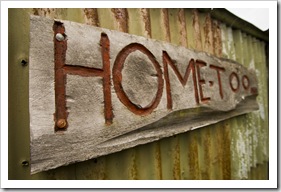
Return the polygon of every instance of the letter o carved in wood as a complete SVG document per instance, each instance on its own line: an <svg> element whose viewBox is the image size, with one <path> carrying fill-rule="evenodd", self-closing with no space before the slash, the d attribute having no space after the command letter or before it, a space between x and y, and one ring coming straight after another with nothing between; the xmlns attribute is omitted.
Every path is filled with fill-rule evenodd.
<svg viewBox="0 0 281 192"><path fill-rule="evenodd" d="M131 43L123 48L118 54L114 63L113 69L112 73L113 77L114 88L119 99L129 110L135 114L140 115L146 115L151 113L158 105L161 99L163 90L163 86L164 82L163 81L161 68L159 64L152 53L144 46L138 43ZM157 89L156 95L152 101L146 107L142 108L138 105L132 102L128 97L124 91L123 87L122 86L122 72L124 65L124 63L129 54L137 50L141 52L147 56L152 63L157 73L158 88Z"/></svg>

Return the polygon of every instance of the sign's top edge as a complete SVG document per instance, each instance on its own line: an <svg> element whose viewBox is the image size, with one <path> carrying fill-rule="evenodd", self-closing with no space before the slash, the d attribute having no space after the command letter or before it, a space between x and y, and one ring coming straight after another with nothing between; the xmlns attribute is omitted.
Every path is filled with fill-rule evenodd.
<svg viewBox="0 0 281 192"><path fill-rule="evenodd" d="M218 57L209 53L202 51L197 50L195 49L189 48L179 45L174 44L170 42L165 41L151 38L148 38L144 36L140 36L133 34L128 33L116 30L100 27L95 26L91 25L88 25L84 23L74 22L76 21L67 20L56 18L48 18L40 16L34 15L30 15L30 19L42 19L51 21L55 22L59 22L63 24L67 22L72 23L74 23L80 25L86 25L89 27L93 28L100 29L112 32L116 32L124 34L128 34L133 37L144 38L142 39L149 40L160 43L168 44L176 48L183 48L189 50L198 54L204 54L207 56L209 56L215 59L218 59L222 61L240 65L244 66L242 64L234 60L227 58L222 57Z"/></svg>

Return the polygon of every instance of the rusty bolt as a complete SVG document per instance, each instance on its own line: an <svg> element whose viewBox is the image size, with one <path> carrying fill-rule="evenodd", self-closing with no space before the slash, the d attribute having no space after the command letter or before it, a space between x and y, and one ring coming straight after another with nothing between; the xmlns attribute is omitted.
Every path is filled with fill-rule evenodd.
<svg viewBox="0 0 281 192"><path fill-rule="evenodd" d="M22 162L22 166L26 166L24 167L29 166L29 161L25 160L23 161Z"/></svg>
<svg viewBox="0 0 281 192"><path fill-rule="evenodd" d="M59 33L57 33L56 36L55 36L58 41L63 41L65 38L63 34Z"/></svg>
<svg viewBox="0 0 281 192"><path fill-rule="evenodd" d="M67 124L65 119L59 119L56 124L58 128L65 128L66 124Z"/></svg>
<svg viewBox="0 0 281 192"><path fill-rule="evenodd" d="M22 66L27 66L28 62L26 60L22 60L21 63Z"/></svg>

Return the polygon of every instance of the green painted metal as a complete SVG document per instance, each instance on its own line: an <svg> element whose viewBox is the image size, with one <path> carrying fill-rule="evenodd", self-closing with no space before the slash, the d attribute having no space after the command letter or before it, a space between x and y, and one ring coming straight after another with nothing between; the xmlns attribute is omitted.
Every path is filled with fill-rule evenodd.
<svg viewBox="0 0 281 192"><path fill-rule="evenodd" d="M95 9L91 14L83 9L9 9L9 62L8 66L9 80L9 175L9 179L126 179L268 179L268 160L269 155L268 132L268 84L267 59L265 47L268 41L267 35L251 25L232 15L224 9L181 9L128 9L124 10L106 9ZM29 13L45 17L69 20L82 23L86 23L92 19L94 24L104 28L125 31L129 33L168 42L189 48L204 51L219 57L233 59L247 67L255 70L258 75L259 91L258 102L261 110L223 121L213 125L191 131L109 155L39 173L31 176L29 172L29 166L25 166L21 163L29 160L29 132L28 97L28 66L24 67L20 64L22 60L28 60L29 40ZM229 26L229 21L234 18L238 20L235 25ZM115 15L118 13L127 13L121 17ZM176 117L182 114L176 112Z"/></svg>

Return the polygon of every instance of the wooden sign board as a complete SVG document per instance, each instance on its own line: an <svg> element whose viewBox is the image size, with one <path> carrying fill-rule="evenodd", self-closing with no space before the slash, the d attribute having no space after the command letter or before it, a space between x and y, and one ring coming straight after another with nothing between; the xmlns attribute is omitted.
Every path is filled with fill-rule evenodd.
<svg viewBox="0 0 281 192"><path fill-rule="evenodd" d="M258 92L256 76L254 72L233 61L217 58L210 55L167 43L115 31L67 21L56 21L31 15L30 23L29 94L30 120L31 154L31 174L42 171L108 154L208 125L238 115L250 112L257 109L256 97Z"/></svg>

